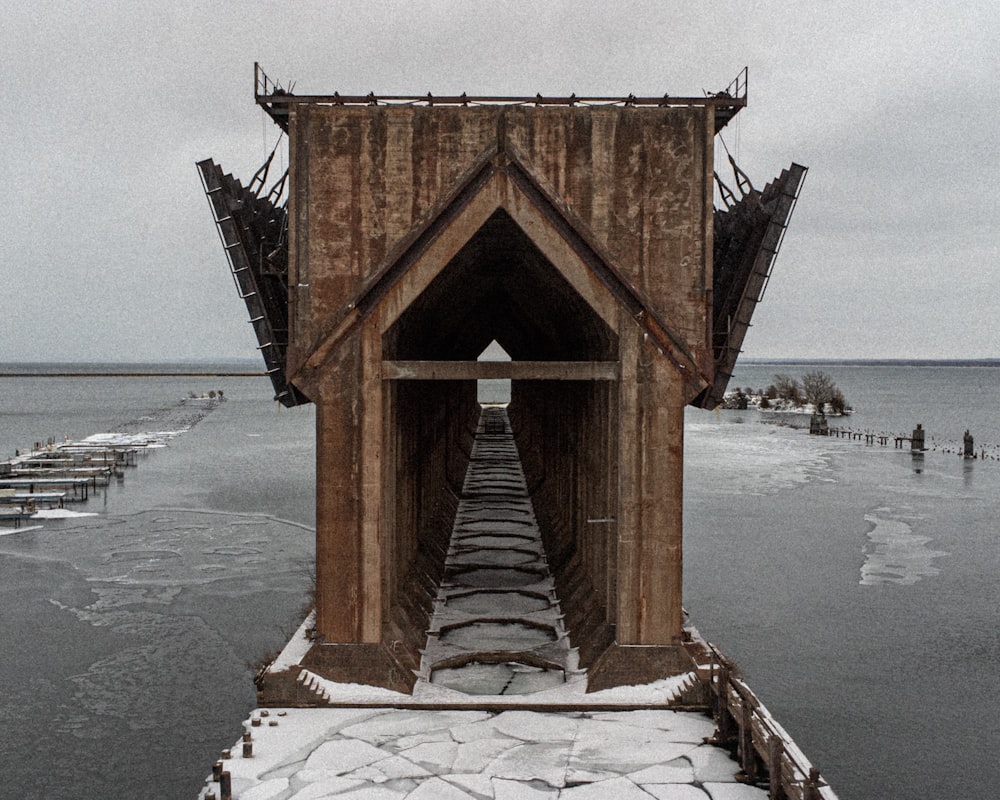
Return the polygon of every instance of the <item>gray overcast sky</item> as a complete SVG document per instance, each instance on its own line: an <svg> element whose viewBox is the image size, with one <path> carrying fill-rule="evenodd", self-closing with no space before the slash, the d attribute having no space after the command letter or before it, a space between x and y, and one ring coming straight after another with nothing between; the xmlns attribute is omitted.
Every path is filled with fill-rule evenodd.
<svg viewBox="0 0 1000 800"><path fill-rule="evenodd" d="M3 87L0 168L7 201L0 238L0 361L157 360L255 355L255 342L230 276L193 164L208 156L247 182L277 140L278 130L253 103L252 62L299 93L468 93L524 95L698 94L723 89L745 64L749 67L749 105L722 134L743 169L759 187L794 160L811 168L770 285L745 344L745 355L761 357L1000 357L1000 277L996 239L1000 4L994 2L616 2L405 2L46 2L0 1L0 71Z"/></svg>

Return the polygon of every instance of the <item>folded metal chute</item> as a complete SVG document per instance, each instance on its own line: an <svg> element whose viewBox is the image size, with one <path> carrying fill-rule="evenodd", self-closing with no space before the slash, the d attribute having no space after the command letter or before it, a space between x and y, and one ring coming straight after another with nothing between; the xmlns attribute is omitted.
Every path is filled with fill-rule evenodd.
<svg viewBox="0 0 1000 800"><path fill-rule="evenodd" d="M196 164L240 296L245 302L264 362L275 392L275 399L287 407L309 402L287 379L285 360L288 341L288 286L287 211L285 205L279 203L285 180L284 175L271 191L265 194L263 188L271 158L255 175L250 188L245 187L209 158Z"/></svg>
<svg viewBox="0 0 1000 800"><path fill-rule="evenodd" d="M693 403L699 407L712 408L722 402L756 305L761 301L786 229L803 184L807 168L794 163L761 191L754 189L742 171L733 163L741 196L740 200L719 181L725 209L716 209L714 219L713 337L712 343L715 366L714 383Z"/></svg>

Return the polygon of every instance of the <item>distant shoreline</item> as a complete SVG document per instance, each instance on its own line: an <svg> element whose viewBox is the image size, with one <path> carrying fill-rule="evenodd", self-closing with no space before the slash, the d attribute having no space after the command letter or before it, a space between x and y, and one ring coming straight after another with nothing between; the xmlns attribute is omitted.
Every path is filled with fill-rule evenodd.
<svg viewBox="0 0 1000 800"><path fill-rule="evenodd" d="M808 365L840 366L903 367L1000 367L1000 358L956 359L879 358L866 359L862 358L851 359L827 358L784 358L744 357L737 360L737 366Z"/></svg>
<svg viewBox="0 0 1000 800"><path fill-rule="evenodd" d="M158 377L267 377L258 359L221 358L209 359L146 361L17 361L0 362L0 378L68 378L107 377L141 378Z"/></svg>
<svg viewBox="0 0 1000 800"><path fill-rule="evenodd" d="M111 377L136 378L163 377L268 377L266 372L252 368L257 361L223 362L204 362L202 369L199 362L60 362L16 362L0 363L0 378L33 378L37 377L58 378ZM819 366L824 367L959 367L1000 368L1000 358L954 359L880 358L793 358L743 357L737 361L737 367Z"/></svg>
<svg viewBox="0 0 1000 800"><path fill-rule="evenodd" d="M195 372L8 372L0 371L0 378L73 378L96 377L231 377L267 377L265 372L221 372L217 371Z"/></svg>

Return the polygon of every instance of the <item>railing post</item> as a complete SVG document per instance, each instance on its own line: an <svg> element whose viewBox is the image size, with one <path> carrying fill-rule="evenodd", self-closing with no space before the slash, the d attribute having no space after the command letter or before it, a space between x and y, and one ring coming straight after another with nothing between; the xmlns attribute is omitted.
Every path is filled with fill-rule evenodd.
<svg viewBox="0 0 1000 800"><path fill-rule="evenodd" d="M804 786L804 800L821 800L819 789L820 779L820 774L817 768L811 767Z"/></svg>
<svg viewBox="0 0 1000 800"><path fill-rule="evenodd" d="M773 734L768 741L769 800L782 800L786 797L782 785L782 761L784 746L781 737Z"/></svg>
<svg viewBox="0 0 1000 800"><path fill-rule="evenodd" d="M730 671L725 665L720 664L718 679L715 686L715 718L717 729L716 740L719 745L727 747L731 744L734 738L733 729L733 719L728 706L728 697L730 677Z"/></svg>
<svg viewBox="0 0 1000 800"><path fill-rule="evenodd" d="M741 765L748 784L755 784L758 779L757 759L753 744L752 729L752 723L753 711L749 699L742 694L740 695L742 708L741 717L740 742Z"/></svg>

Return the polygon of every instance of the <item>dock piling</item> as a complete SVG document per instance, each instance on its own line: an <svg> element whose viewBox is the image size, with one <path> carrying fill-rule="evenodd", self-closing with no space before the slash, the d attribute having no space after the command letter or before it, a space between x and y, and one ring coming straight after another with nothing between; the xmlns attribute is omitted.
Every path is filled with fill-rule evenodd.
<svg viewBox="0 0 1000 800"><path fill-rule="evenodd" d="M780 800L785 797L781 782L781 761L784 750L783 740L777 735L773 735L768 739L769 785L769 796L771 800Z"/></svg>

